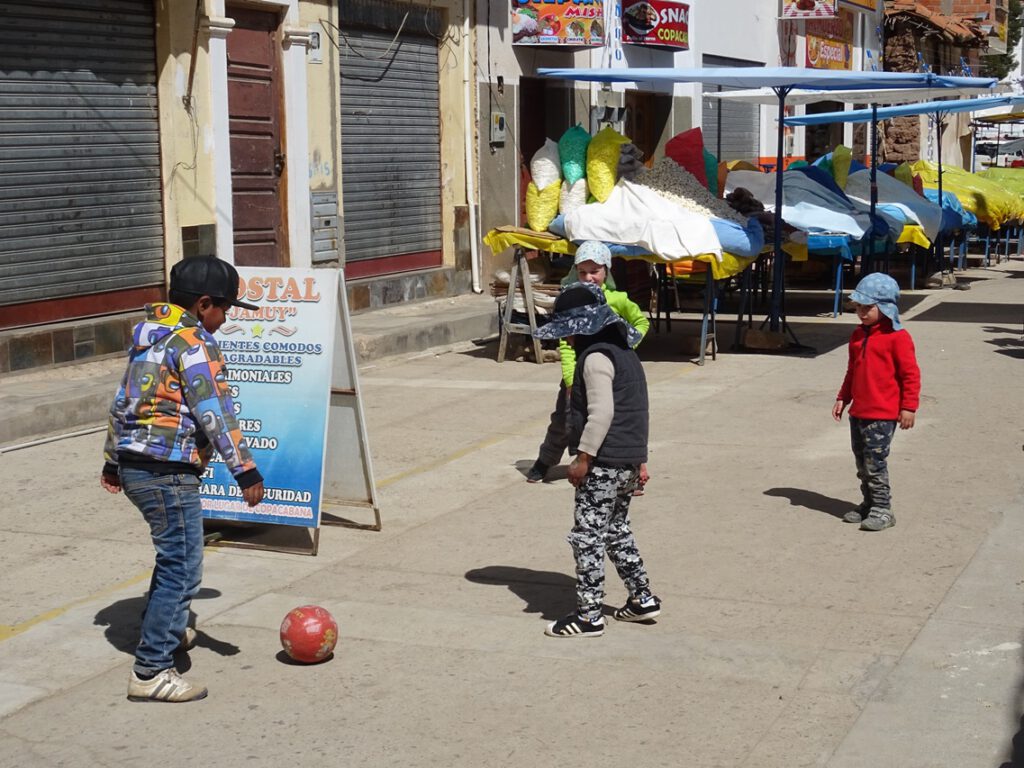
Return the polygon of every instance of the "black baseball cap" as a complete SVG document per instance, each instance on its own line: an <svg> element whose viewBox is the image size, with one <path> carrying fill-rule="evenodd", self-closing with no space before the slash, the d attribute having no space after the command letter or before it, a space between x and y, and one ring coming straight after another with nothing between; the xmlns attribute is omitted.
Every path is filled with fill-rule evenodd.
<svg viewBox="0 0 1024 768"><path fill-rule="evenodd" d="M183 259L172 267L170 275L170 289L200 296L206 295L216 299L229 300L230 305L252 310L258 310L259 306L237 300L240 280L237 270L229 263L213 256L196 256Z"/></svg>

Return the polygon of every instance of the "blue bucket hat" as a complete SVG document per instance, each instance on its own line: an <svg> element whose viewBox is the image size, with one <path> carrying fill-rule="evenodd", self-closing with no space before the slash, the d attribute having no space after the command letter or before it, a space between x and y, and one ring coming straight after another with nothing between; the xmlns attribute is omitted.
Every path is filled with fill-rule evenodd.
<svg viewBox="0 0 1024 768"><path fill-rule="evenodd" d="M588 283L574 283L565 287L559 295L554 304L554 311L547 323L534 331L533 335L540 339L559 339L571 336L592 336L607 327L614 326L619 330L630 347L634 347L642 340L642 335L609 307L603 290L596 285Z"/></svg>
<svg viewBox="0 0 1024 768"><path fill-rule="evenodd" d="M890 319L894 330L899 330L903 327L900 322L897 304L899 297L899 288L897 282L891 277L883 273L872 273L862 279L850 296L850 301L863 305L877 305L881 313Z"/></svg>
<svg viewBox="0 0 1024 768"><path fill-rule="evenodd" d="M603 242L594 240L588 240L580 244L576 252L574 260L574 265L578 265L583 261L592 261L599 265L603 266L607 269L611 269L611 264L612 256L610 248Z"/></svg>

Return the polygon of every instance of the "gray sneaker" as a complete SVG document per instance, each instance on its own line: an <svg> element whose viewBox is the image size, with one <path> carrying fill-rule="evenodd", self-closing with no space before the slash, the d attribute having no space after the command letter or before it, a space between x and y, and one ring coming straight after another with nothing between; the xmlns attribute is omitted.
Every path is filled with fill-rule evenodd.
<svg viewBox="0 0 1024 768"><path fill-rule="evenodd" d="M894 515L890 512L871 512L866 519L864 519L860 526L860 530L867 531L880 531L896 525Z"/></svg>
<svg viewBox="0 0 1024 768"><path fill-rule="evenodd" d="M197 638L197 631L191 627L186 627L177 650L180 651L188 651L194 649Z"/></svg>
<svg viewBox="0 0 1024 768"><path fill-rule="evenodd" d="M849 523L861 523L865 518L865 513L860 507L846 512L843 517L843 521Z"/></svg>
<svg viewBox="0 0 1024 768"><path fill-rule="evenodd" d="M149 680L140 679L132 669L130 676L127 698L132 701L149 701L179 703L194 701L207 697L208 692L205 686L187 681L173 667L157 673L155 677Z"/></svg>

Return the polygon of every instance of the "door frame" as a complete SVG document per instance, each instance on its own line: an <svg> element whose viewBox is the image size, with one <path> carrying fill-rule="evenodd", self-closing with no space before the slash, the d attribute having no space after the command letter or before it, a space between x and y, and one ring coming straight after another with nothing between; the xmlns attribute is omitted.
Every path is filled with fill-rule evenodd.
<svg viewBox="0 0 1024 768"><path fill-rule="evenodd" d="M281 180L280 194L289 267L311 267L311 217L309 183L306 167L309 143L306 60L311 31L299 27L299 0L245 0L240 3L254 10L278 14L281 63L281 131L286 164ZM228 107L227 38L234 26L234 20L226 16L226 0L212 0L212 16L204 21L208 30L212 113L215 217L217 256L234 263L231 162Z"/></svg>

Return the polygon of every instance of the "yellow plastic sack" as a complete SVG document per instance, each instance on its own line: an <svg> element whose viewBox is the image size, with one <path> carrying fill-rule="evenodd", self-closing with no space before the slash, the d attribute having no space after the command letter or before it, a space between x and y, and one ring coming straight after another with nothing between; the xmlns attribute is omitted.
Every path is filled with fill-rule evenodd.
<svg viewBox="0 0 1024 768"><path fill-rule="evenodd" d="M997 182L984 178L952 165L948 166L943 165L943 190L951 192L959 199L963 207L975 215L979 221L987 225L994 230L1000 229L1006 222L1014 220L1024 215L1024 206L1019 196L1008 190ZM937 165L928 161L920 160L911 165L911 171L921 176L925 187L935 189L938 183Z"/></svg>
<svg viewBox="0 0 1024 768"><path fill-rule="evenodd" d="M629 139L606 125L590 142L587 148L586 175L589 192L600 202L605 202L610 195L617 181L617 170L623 144L629 143Z"/></svg>
<svg viewBox="0 0 1024 768"><path fill-rule="evenodd" d="M837 184L841 189L845 189L852 160L852 150L845 146L839 145L833 150L832 157L832 165L834 178Z"/></svg>
<svg viewBox="0 0 1024 768"><path fill-rule="evenodd" d="M546 231L557 214L559 205L561 185L557 184L551 184L543 190L539 190L532 180L528 185L525 200L527 220L530 229L539 232Z"/></svg>

